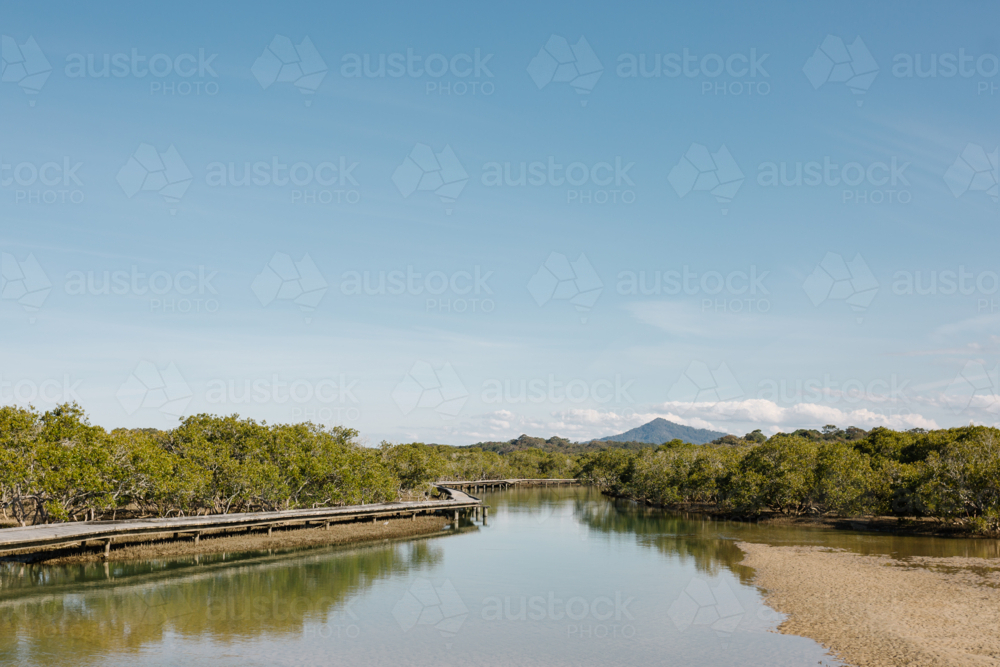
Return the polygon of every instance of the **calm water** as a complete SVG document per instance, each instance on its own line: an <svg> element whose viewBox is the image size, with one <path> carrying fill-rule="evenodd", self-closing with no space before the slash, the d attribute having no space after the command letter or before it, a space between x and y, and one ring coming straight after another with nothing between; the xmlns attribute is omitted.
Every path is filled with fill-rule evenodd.
<svg viewBox="0 0 1000 667"><path fill-rule="evenodd" d="M54 568L0 564L0 665L324 665L331 664L386 665L837 665L812 640L770 633L782 618L763 605L734 542L741 539L778 544L818 544L901 557L913 555L997 556L997 541L925 539L832 531L764 528L750 525L685 519L604 498L588 489L523 490L487 495L492 510L488 527L470 525L448 536L354 549L318 549L280 553L229 554L208 558Z"/></svg>

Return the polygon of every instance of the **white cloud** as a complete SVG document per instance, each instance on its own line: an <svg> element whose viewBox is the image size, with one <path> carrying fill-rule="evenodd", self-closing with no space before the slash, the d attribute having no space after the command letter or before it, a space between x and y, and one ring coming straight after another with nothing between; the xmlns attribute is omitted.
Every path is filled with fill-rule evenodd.
<svg viewBox="0 0 1000 667"><path fill-rule="evenodd" d="M689 421L702 420L709 424L732 424L730 428L715 427L715 430L740 430L734 426L746 427L767 424L785 430L793 430L799 428L814 428L827 424L835 424L843 427L851 425L868 429L880 426L901 430L919 427L929 429L940 428L934 420L915 413L900 414L892 412L885 414L863 407L848 409L817 403L799 403L789 406L783 406L766 399L745 399L747 400L704 403L667 402L659 405L662 410L681 412Z"/></svg>

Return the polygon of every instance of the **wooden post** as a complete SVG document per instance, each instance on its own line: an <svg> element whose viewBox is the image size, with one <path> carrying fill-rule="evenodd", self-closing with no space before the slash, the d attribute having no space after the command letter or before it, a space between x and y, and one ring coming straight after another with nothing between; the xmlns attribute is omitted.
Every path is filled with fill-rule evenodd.
<svg viewBox="0 0 1000 667"><path fill-rule="evenodd" d="M454 514L454 524L455 528L457 528L459 523L459 511L455 509Z"/></svg>
<svg viewBox="0 0 1000 667"><path fill-rule="evenodd" d="M378 518L373 516L372 521L373 524L377 524Z"/></svg>
<svg viewBox="0 0 1000 667"><path fill-rule="evenodd" d="M484 506L482 509L483 515L482 513L482 517L483 525L486 526L487 525L488 513L488 508Z"/></svg>
<svg viewBox="0 0 1000 667"><path fill-rule="evenodd" d="M111 539L106 539L104 543L104 547L103 556L106 560L109 556L110 548L112 541Z"/></svg>
<svg viewBox="0 0 1000 667"><path fill-rule="evenodd" d="M325 523L325 530L329 531L330 527L330 523L331 522L327 521Z"/></svg>
<svg viewBox="0 0 1000 667"><path fill-rule="evenodd" d="M198 545L200 541L200 532L196 532L194 535L194 545Z"/></svg>
<svg viewBox="0 0 1000 667"><path fill-rule="evenodd" d="M267 530L267 535L270 537L272 534L272 530L273 526L272 525L268 525Z"/></svg>
<svg viewBox="0 0 1000 667"><path fill-rule="evenodd" d="M417 514L415 511L411 516L411 521L415 521L416 519Z"/></svg>

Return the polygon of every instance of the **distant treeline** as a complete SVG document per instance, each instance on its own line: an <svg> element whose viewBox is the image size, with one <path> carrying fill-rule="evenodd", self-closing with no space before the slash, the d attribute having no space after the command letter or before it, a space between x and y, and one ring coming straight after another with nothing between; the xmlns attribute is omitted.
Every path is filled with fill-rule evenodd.
<svg viewBox="0 0 1000 667"><path fill-rule="evenodd" d="M477 449L504 454L532 449L548 453L555 453L573 455L599 451L611 448L617 448L637 450L649 448L652 444L645 442L632 441L624 442L593 440L586 442L573 442L567 439L558 437L545 438L522 435L517 438L507 441L494 441L482 442L471 445L467 449Z"/></svg>
<svg viewBox="0 0 1000 667"><path fill-rule="evenodd" d="M754 516L766 511L790 514L830 514L843 516L892 515L903 517L932 517L959 521L975 532L1000 532L1000 430L978 426L929 431L916 429L902 433L879 427L869 432L854 427L844 430L829 425L821 431L806 430L766 437L759 430L741 438L728 435L708 445L692 445L676 440L658 447L635 451L615 449L581 455L579 477L611 494L666 506L688 503L707 503L736 516Z"/></svg>
<svg viewBox="0 0 1000 667"><path fill-rule="evenodd" d="M754 516L766 511L790 514L889 515L959 520L978 532L1000 532L1000 430L974 426L928 432L826 428L765 437L759 430L742 437L725 436L708 445L695 445L676 439L656 447L642 443L573 442L560 438L529 438L467 447L382 443L377 449L359 445L357 430L340 427L324 428L310 423L272 425L233 415L224 417L202 414L185 418L175 429L106 429L91 425L80 407L69 403L44 413L16 407L0 407L0 507L3 517L25 524L91 519L221 513L383 502L425 492L434 481L521 478L579 478L610 494L666 506L703 502L731 515Z"/></svg>
<svg viewBox="0 0 1000 667"><path fill-rule="evenodd" d="M174 430L138 429L107 430L89 423L82 409L70 403L44 413L16 407L0 407L0 507L3 517L26 524L78 520L256 511L391 501L412 490L422 495L428 483L440 479L468 479L573 476L575 463L570 457L537 451L518 452L505 456L483 450L416 444L394 445L384 442L379 449L360 446L356 430L339 427L326 429L312 424L272 425L234 416L222 417L203 414L185 418Z"/></svg>

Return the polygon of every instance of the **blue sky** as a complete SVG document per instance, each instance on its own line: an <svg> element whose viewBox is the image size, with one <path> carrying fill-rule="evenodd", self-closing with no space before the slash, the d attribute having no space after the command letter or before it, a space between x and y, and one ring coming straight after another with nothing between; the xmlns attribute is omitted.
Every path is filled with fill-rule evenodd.
<svg viewBox="0 0 1000 667"><path fill-rule="evenodd" d="M648 4L365 5L176 3L151 9L111 3L97 11L69 4L4 2L0 161L0 249L3 259L0 401L48 409L61 400L78 400L101 426L172 426L183 414L233 412L273 422L309 420L358 428L369 442L417 440L458 444L530 434L586 438L615 434L657 416L734 433L839 425L905 428L995 423L1000 409L997 160L1000 87L997 7L991 3L769 4L765 10L736 3Z"/></svg>

